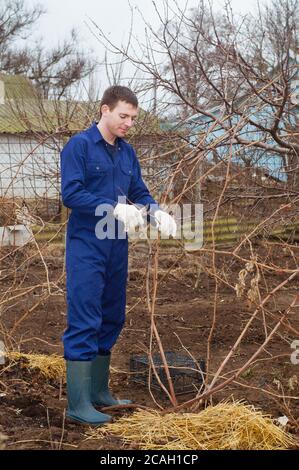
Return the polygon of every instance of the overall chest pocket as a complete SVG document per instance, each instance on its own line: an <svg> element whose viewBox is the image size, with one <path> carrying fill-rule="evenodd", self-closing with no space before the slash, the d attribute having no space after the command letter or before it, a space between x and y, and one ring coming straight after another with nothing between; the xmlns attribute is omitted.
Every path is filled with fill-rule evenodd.
<svg viewBox="0 0 299 470"><path fill-rule="evenodd" d="M88 180L101 180L107 176L108 176L109 172L109 168L104 166L100 163L94 162L87 162L86 167L86 175Z"/></svg>
<svg viewBox="0 0 299 470"><path fill-rule="evenodd" d="M120 185L124 193L127 193L129 189L132 179L133 175L133 171L132 166L125 162L121 162L120 165L120 170L119 174L120 178Z"/></svg>
<svg viewBox="0 0 299 470"><path fill-rule="evenodd" d="M86 166L86 188L91 192L95 194L104 196L104 195L108 196L111 186L112 179L112 175L111 171L108 166L104 166L97 162L88 162Z"/></svg>

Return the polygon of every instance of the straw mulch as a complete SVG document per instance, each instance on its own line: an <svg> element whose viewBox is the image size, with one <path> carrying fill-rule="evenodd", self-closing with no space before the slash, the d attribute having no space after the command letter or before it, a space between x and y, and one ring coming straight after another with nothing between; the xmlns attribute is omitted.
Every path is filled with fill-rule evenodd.
<svg viewBox="0 0 299 470"><path fill-rule="evenodd" d="M7 439L7 437L0 432L0 450L4 450L5 448L5 442Z"/></svg>
<svg viewBox="0 0 299 470"><path fill-rule="evenodd" d="M18 361L16 362L22 361L22 367L30 369L34 369L38 371L43 377L50 379L59 379L63 378L65 380L66 371L65 360L63 357L55 354L51 355L33 354L28 354L12 351L4 353L11 360ZM123 372L111 367L111 374L114 374L116 372Z"/></svg>
<svg viewBox="0 0 299 470"><path fill-rule="evenodd" d="M126 444L137 444L141 450L228 450L283 450L297 445L294 438L276 425L270 417L257 410L252 406L239 402L231 403L225 402L214 406L210 406L198 413L176 413L163 415L158 412L141 410L128 417L122 417L117 421L107 425L103 428L97 428L89 433L89 438L96 439L111 434L120 436Z"/></svg>
<svg viewBox="0 0 299 470"><path fill-rule="evenodd" d="M51 355L32 354L28 354L16 352L7 352L6 354L9 359L17 361L25 359L23 366L29 369L37 369L43 377L50 379L55 379L65 377L65 362L64 358L55 354Z"/></svg>

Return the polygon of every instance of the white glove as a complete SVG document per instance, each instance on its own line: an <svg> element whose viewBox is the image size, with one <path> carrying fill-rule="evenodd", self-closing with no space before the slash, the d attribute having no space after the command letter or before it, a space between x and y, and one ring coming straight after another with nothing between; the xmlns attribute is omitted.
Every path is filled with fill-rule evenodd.
<svg viewBox="0 0 299 470"><path fill-rule="evenodd" d="M167 212L161 210L157 210L154 214L157 225L161 233L161 236L169 238L170 234L174 237L175 237L177 229L177 225L173 217L168 214Z"/></svg>
<svg viewBox="0 0 299 470"><path fill-rule="evenodd" d="M144 220L142 216L141 211L139 210L133 205L118 203L115 208L113 213L114 217L124 223L124 228L125 232L129 231L136 228L137 226L142 227L144 224Z"/></svg>

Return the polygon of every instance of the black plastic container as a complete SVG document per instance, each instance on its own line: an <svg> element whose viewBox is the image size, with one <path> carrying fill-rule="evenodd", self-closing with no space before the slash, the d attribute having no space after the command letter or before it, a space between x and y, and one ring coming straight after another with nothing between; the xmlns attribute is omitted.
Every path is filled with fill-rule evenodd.
<svg viewBox="0 0 299 470"><path fill-rule="evenodd" d="M174 352L166 352L165 355L167 362L175 393L178 395L188 393L196 393L197 390L200 389L204 382L205 364L204 360L200 359L196 361L189 356ZM130 366L131 380L137 383L148 385L149 377L149 369L150 363L148 355L132 355L130 359ZM164 366L160 354L153 354L152 358L161 383L168 388L168 382ZM152 387L158 390L162 390L153 371L151 369L151 387Z"/></svg>

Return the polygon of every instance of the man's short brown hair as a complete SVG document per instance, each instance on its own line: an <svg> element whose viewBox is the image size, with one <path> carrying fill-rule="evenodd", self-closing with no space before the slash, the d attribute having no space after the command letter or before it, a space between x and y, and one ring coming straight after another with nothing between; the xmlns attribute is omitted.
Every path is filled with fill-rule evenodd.
<svg viewBox="0 0 299 470"><path fill-rule="evenodd" d="M115 85L110 87L106 89L101 100L100 106L100 110L103 105L108 105L111 112L115 107L119 101L123 101L128 103L132 105L137 108L138 106L138 100L134 92L128 88L123 86L119 86Z"/></svg>

